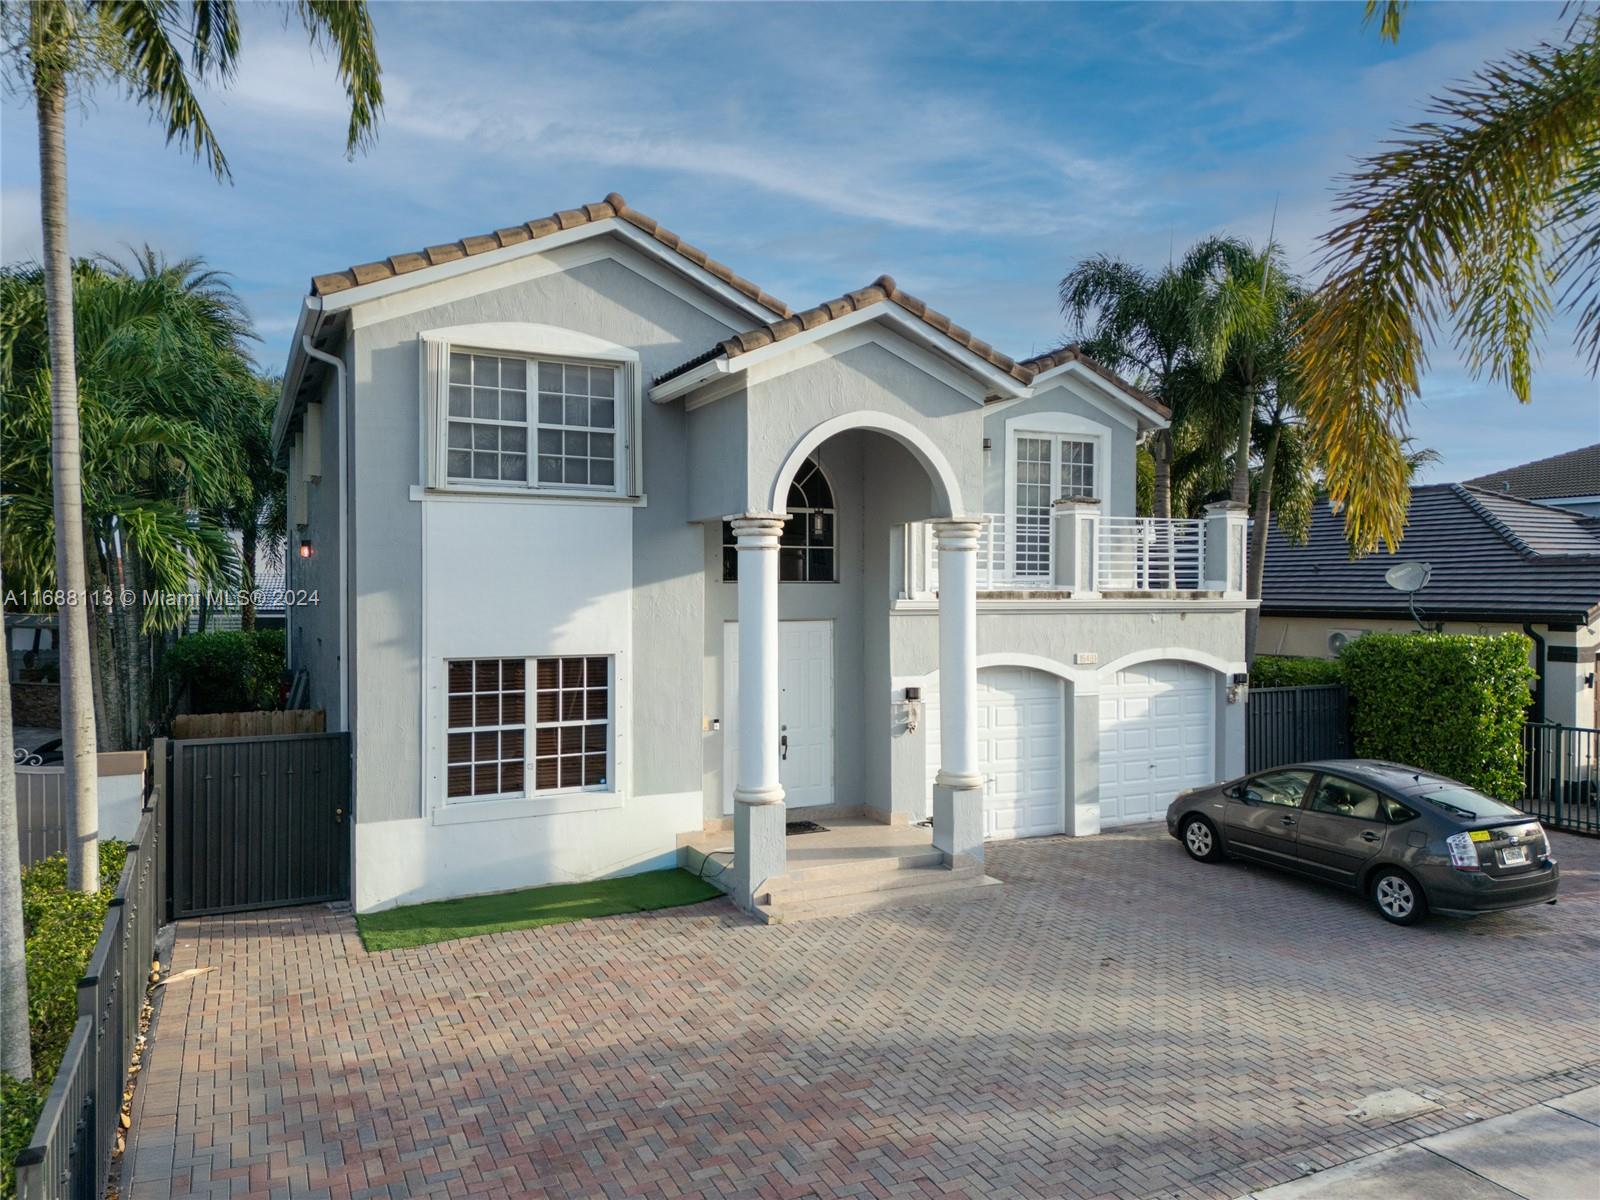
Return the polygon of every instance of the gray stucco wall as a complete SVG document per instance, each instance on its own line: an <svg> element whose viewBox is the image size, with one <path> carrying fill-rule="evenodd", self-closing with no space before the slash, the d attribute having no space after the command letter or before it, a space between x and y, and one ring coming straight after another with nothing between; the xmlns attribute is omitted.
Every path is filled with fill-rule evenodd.
<svg viewBox="0 0 1600 1200"><path fill-rule="evenodd" d="M419 334L431 329L486 322L530 322L575 329L637 350L646 381L732 332L736 318L716 319L617 261L602 260L372 324L356 330L354 359L356 476L360 481L355 507L355 611L362 661L354 683L360 722L356 768L363 822L421 816L419 726L421 698L421 504L410 500L410 488L420 483ZM635 689L633 700L635 793L695 791L700 788L699 720L703 708L698 691L704 603L702 531L687 523L687 451L682 407L653 405L643 402L646 505L634 510L633 564L634 678L653 682ZM502 574L495 554L484 556L482 585L491 589ZM530 502L520 512L527 523L550 519L552 509Z"/></svg>
<svg viewBox="0 0 1600 1200"><path fill-rule="evenodd" d="M289 662L293 670L306 669L309 685L307 707L324 709L329 730L344 728L339 692L341 600L340 573L343 568L338 537L343 482L339 476L339 443L344 415L332 368L326 370L320 391L321 461L321 479L306 484L307 524L303 529L290 527L285 546L286 585L296 592L315 592L316 604L297 604L287 609L286 622ZM309 540L315 553L307 559L298 556L301 540ZM338 351L350 369L351 347L348 341ZM290 467L298 471L302 464L296 456Z"/></svg>
<svg viewBox="0 0 1600 1200"><path fill-rule="evenodd" d="M957 391L881 345L865 344L750 387L746 450L748 466L747 505L758 511L770 503L772 484L786 460L805 436L829 420L865 411L909 423L932 443L952 471L962 504L970 511L982 495L981 409L971 396ZM931 498L933 488L929 483L926 515L943 515Z"/></svg>

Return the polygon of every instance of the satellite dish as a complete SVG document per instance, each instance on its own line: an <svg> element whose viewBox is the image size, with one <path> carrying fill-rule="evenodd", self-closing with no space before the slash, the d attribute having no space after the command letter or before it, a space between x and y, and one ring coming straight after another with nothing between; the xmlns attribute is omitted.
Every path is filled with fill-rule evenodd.
<svg viewBox="0 0 1600 1200"><path fill-rule="evenodd" d="M1395 565L1387 571L1385 576L1387 584L1396 590L1407 594L1410 611L1420 630L1426 631L1426 627L1417 611L1415 594L1427 585L1431 576L1431 564L1424 561L1410 561Z"/></svg>
<svg viewBox="0 0 1600 1200"><path fill-rule="evenodd" d="M1387 571L1385 577L1389 586L1401 592L1413 593L1425 587L1431 577L1431 564L1423 561L1410 561L1396 565Z"/></svg>

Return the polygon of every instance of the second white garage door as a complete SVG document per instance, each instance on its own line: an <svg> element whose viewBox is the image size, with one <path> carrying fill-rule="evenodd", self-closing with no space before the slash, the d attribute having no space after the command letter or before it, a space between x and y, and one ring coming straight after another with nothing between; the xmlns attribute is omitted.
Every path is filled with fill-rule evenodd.
<svg viewBox="0 0 1600 1200"><path fill-rule="evenodd" d="M1184 789L1214 782L1215 674L1197 665L1174 661L1158 661L1119 671L1114 679L1102 685L1100 704L1100 787L1102 827L1162 818L1172 799Z"/></svg>
<svg viewBox="0 0 1600 1200"><path fill-rule="evenodd" d="M1053 676L1024 668L997 667L980 670L977 720L980 771L984 776L984 837L994 839L1040 836L1064 832L1062 682ZM930 706L928 729L930 791L938 769L939 749L937 706Z"/></svg>

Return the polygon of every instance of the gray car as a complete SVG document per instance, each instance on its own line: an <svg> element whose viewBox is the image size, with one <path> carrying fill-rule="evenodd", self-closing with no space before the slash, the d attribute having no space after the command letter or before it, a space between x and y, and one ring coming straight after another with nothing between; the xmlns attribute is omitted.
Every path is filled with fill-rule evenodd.
<svg viewBox="0 0 1600 1200"><path fill-rule="evenodd" d="M1167 826L1193 859L1210 863L1236 856L1293 870L1367 894L1385 919L1404 926L1419 922L1428 912L1467 915L1556 901L1559 873L1547 833L1536 820L1455 780L1398 764L1372 760L1340 759L1288 765L1183 793L1168 807Z"/></svg>

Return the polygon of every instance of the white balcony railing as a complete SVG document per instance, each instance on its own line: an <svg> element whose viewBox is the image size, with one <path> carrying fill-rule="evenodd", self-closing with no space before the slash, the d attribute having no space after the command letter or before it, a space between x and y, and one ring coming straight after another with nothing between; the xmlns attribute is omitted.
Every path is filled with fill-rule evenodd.
<svg viewBox="0 0 1600 1200"><path fill-rule="evenodd" d="M1064 591L1077 594L1187 592L1230 589L1239 583L1208 579L1207 530L1217 519L1167 519L1104 516L1087 509L1046 516L986 514L978 549L978 587L980 591ZM935 594L938 586L937 554L931 525L922 525L919 537L911 540L920 561L908 563L907 594ZM1243 575L1241 534L1237 555L1219 557L1208 566ZM1210 536L1222 536L1225 526L1219 526ZM1238 560L1236 565L1225 562L1230 557Z"/></svg>
<svg viewBox="0 0 1600 1200"><path fill-rule="evenodd" d="M1197 591L1205 588L1205 521L1192 519L1166 519L1131 517L1097 517L1096 522L1096 590L1145 592L1162 591Z"/></svg>

